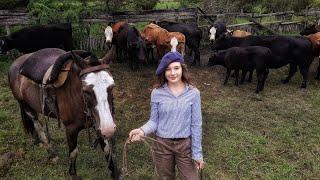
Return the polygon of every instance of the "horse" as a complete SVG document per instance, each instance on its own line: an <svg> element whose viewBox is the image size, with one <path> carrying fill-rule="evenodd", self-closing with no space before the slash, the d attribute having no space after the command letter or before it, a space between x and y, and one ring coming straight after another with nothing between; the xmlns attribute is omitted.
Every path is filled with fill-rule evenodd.
<svg viewBox="0 0 320 180"><path fill-rule="evenodd" d="M112 171L111 176L115 179L119 179L120 175L119 171L111 153L114 148L115 139L114 134L116 130L116 126L114 122L114 116L113 95L112 90L114 86L114 81L109 69L109 62L108 58L97 59L91 52L79 50L68 52L55 48L46 48L38 51L20 56L13 63L10 68L8 75L8 79L11 90L14 97L19 103L23 125L26 132L31 134L34 138L39 140L43 143L49 154L49 158L56 158L57 154L45 133L42 125L38 119L38 114L43 114L47 116L55 118L57 116L61 121L65 127L70 159L69 174L72 178L77 178L76 169L76 159L78 154L77 141L78 135L81 130L91 127L95 128L97 135L96 143L100 145L102 149L105 153L105 157L108 162L108 168ZM43 91L40 85L21 74L24 70L35 74L39 74L39 69L47 69L47 64L51 65L52 70L46 83L51 84L55 83L62 73L67 71L67 77L64 82L60 87L50 89L50 95L54 94L56 101L57 114L52 113L44 110ZM34 64L31 66L26 66L30 60ZM65 67L69 67L68 71ZM109 145L111 140L111 147Z"/></svg>

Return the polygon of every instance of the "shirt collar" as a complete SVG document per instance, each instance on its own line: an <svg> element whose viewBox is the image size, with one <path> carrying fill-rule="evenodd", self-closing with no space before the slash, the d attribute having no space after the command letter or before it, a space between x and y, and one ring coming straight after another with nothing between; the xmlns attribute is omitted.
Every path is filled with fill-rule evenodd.
<svg viewBox="0 0 320 180"><path fill-rule="evenodd" d="M176 97L176 96L173 95L171 91L168 87L168 84L166 83L165 82L163 86L164 90L165 90L171 94L172 96ZM185 93L190 89L190 85L185 83L185 88L183 92L178 96L177 97L179 97Z"/></svg>

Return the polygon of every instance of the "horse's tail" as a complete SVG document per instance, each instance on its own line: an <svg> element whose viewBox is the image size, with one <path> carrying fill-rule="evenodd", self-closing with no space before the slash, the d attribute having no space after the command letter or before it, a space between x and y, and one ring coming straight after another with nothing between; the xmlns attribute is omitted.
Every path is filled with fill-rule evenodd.
<svg viewBox="0 0 320 180"><path fill-rule="evenodd" d="M27 114L26 110L27 106L20 102L19 103L20 105L20 109L22 121L24 128L27 134L28 133L33 134L33 133L35 130L34 124L31 117Z"/></svg>

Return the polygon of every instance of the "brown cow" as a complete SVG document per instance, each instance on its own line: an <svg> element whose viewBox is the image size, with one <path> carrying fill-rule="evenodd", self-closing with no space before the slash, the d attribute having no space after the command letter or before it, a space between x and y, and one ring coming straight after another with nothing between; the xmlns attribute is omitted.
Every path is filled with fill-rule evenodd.
<svg viewBox="0 0 320 180"><path fill-rule="evenodd" d="M123 25L129 23L125 20L122 21L120 21L116 23L111 26L107 26L105 29L104 33L105 33L106 42L109 47L110 48L112 44L112 42L117 42L112 39L116 39L118 35L120 27L123 26Z"/></svg>
<svg viewBox="0 0 320 180"><path fill-rule="evenodd" d="M177 49L183 56L185 52L185 45L186 39L184 35L182 33L178 32L169 32L165 29L153 23L149 23L144 29L141 34L144 39L147 43L147 44L151 44L156 46L158 53L158 57L162 57L164 53L170 51L172 48L170 42L173 37L175 37L178 41Z"/></svg>
<svg viewBox="0 0 320 180"><path fill-rule="evenodd" d="M305 36L312 42L313 48L313 50L315 57L319 57L320 53L320 32L317 33L308 35L309 36ZM315 78L318 79L320 79L320 63L317 70L317 74Z"/></svg>
<svg viewBox="0 0 320 180"><path fill-rule="evenodd" d="M232 36L235 37L245 37L251 35L253 35L249 32L240 30L236 30L232 32Z"/></svg>

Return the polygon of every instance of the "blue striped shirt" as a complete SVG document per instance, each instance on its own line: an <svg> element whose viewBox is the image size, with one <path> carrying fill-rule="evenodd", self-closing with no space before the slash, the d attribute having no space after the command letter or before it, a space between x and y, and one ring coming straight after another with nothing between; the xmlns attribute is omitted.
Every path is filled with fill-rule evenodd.
<svg viewBox="0 0 320 180"><path fill-rule="evenodd" d="M192 158L196 160L203 159L201 142L202 140L202 122L201 103L200 94L199 90L194 87L190 85L186 85L186 87L182 93L178 97L174 96L166 84L164 86L157 89L153 89L151 96L151 109L150 118L148 122L141 127L145 134L155 133L158 136L164 138L184 138L191 137L191 142Z"/></svg>

